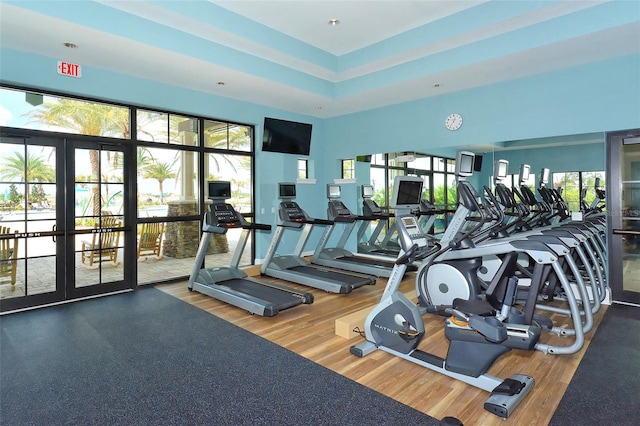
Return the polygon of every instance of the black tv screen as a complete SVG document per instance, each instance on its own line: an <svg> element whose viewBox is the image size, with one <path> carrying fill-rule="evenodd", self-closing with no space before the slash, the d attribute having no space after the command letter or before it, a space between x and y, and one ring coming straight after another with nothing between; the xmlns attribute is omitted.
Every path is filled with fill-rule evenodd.
<svg viewBox="0 0 640 426"><path fill-rule="evenodd" d="M208 199L227 199L231 198L231 183L228 181L208 181Z"/></svg>
<svg viewBox="0 0 640 426"><path fill-rule="evenodd" d="M421 198L422 182L402 181L399 188L398 193L397 205L419 205Z"/></svg>
<svg viewBox="0 0 640 426"><path fill-rule="evenodd" d="M414 176L398 176L394 179L394 183L391 202L391 207L395 209L410 209L419 207L422 196L423 182L422 178Z"/></svg>
<svg viewBox="0 0 640 426"><path fill-rule="evenodd" d="M285 153L301 155L309 155L312 130L312 125L307 123L303 123L265 117L264 124L263 141L262 150L264 151Z"/></svg>
<svg viewBox="0 0 640 426"><path fill-rule="evenodd" d="M296 188L295 184L291 183L279 183L279 198L284 199L291 198L295 198L296 196Z"/></svg>

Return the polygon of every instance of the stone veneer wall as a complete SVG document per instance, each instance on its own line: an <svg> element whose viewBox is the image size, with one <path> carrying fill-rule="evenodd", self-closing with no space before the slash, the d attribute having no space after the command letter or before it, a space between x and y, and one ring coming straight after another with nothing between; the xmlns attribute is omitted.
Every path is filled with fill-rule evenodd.
<svg viewBox="0 0 640 426"><path fill-rule="evenodd" d="M188 222L167 222L166 227L165 236L163 244L163 252L165 256L176 258L191 258L196 256L199 243L199 221L190 221ZM168 217L181 216L198 214L197 205L196 200L188 200L184 201L173 201L168 203ZM213 243L208 246L207 254L227 253L229 250L228 242L225 234L214 234L212 239Z"/></svg>

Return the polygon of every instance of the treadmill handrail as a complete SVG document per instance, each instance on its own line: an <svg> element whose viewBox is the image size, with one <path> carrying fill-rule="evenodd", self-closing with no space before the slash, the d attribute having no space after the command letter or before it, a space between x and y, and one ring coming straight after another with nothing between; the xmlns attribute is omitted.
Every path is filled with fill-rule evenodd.
<svg viewBox="0 0 640 426"><path fill-rule="evenodd" d="M270 231L273 227L269 224L254 223L250 223L247 225L243 225L242 227L243 229L254 230L263 230Z"/></svg>

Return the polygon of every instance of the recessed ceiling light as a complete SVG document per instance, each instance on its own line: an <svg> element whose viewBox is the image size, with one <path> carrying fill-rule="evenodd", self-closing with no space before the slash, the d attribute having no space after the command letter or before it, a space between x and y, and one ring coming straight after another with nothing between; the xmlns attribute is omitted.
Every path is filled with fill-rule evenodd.
<svg viewBox="0 0 640 426"><path fill-rule="evenodd" d="M340 20L338 19L330 19L328 22L329 25L335 26L339 24L340 22Z"/></svg>
<svg viewBox="0 0 640 426"><path fill-rule="evenodd" d="M63 43L64 46L68 48L71 48L74 49L79 47L75 44L70 42L67 42Z"/></svg>

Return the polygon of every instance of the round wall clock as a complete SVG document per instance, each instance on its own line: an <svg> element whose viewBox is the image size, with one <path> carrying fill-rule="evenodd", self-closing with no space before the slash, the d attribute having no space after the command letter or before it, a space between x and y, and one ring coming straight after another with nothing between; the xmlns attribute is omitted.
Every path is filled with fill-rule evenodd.
<svg viewBox="0 0 640 426"><path fill-rule="evenodd" d="M445 121L445 125L447 129L452 130L458 130L462 125L462 117L460 114L454 113L448 116Z"/></svg>

